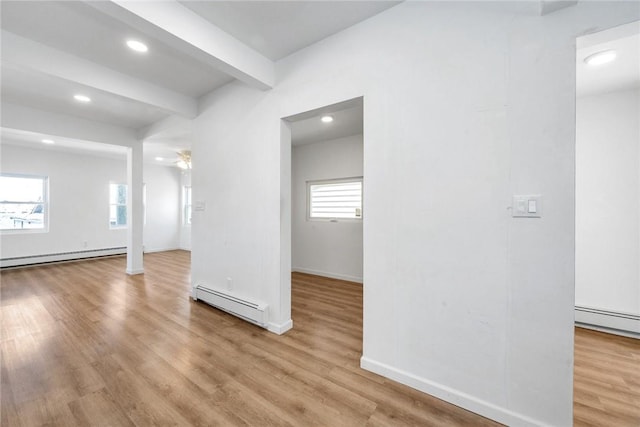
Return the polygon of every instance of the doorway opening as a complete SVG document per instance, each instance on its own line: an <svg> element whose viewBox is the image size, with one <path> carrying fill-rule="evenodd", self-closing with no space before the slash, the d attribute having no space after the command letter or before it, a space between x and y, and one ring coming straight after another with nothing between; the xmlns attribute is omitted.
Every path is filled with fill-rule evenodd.
<svg viewBox="0 0 640 427"><path fill-rule="evenodd" d="M640 338L640 66L640 24L636 22L578 38L576 60L576 239L575 289L576 321L578 326Z"/></svg>
<svg viewBox="0 0 640 427"><path fill-rule="evenodd" d="M325 343L324 351L341 352L346 348L353 349L353 362L358 366L362 348L363 230L367 212L364 204L366 183L363 165L364 144L363 127L363 98L359 97L284 118L283 124L291 137L283 139L283 155L289 158L290 217L288 223L290 230L290 254L283 251L282 256L289 258L283 264L283 274L291 274L291 318ZM324 341L333 334L333 345ZM288 263L288 271L284 270Z"/></svg>

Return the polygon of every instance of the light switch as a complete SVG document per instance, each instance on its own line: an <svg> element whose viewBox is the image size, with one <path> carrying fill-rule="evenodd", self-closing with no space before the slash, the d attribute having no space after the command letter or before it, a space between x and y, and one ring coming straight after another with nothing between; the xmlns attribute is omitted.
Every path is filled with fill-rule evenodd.
<svg viewBox="0 0 640 427"><path fill-rule="evenodd" d="M512 217L537 218L542 216L542 195L513 195L512 209Z"/></svg>
<svg viewBox="0 0 640 427"><path fill-rule="evenodd" d="M206 202L204 201L195 201L193 208L194 208L194 211L199 211L201 212L206 210Z"/></svg>

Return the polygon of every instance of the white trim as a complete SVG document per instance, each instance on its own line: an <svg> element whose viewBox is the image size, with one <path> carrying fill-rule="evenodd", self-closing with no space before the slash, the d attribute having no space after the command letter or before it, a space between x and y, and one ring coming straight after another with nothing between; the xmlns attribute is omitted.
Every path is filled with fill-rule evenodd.
<svg viewBox="0 0 640 427"><path fill-rule="evenodd" d="M585 328L598 330L614 334L636 338L640 338L640 315L612 311L593 308L591 307L575 306L575 321L577 325Z"/></svg>
<svg viewBox="0 0 640 427"><path fill-rule="evenodd" d="M348 275L337 273L332 273L321 271L297 267L293 267L291 272L297 272L326 277L341 280L354 282L362 284L364 279L361 277Z"/></svg>
<svg viewBox="0 0 640 427"><path fill-rule="evenodd" d="M129 275L133 275L144 274L144 269L137 269L131 270L127 269L126 272Z"/></svg>
<svg viewBox="0 0 640 427"><path fill-rule="evenodd" d="M168 248L162 248L144 249L144 253L151 253L164 252L169 251L180 250L183 248L177 247L172 247Z"/></svg>
<svg viewBox="0 0 640 427"><path fill-rule="evenodd" d="M270 323L272 322L268 323L267 328L267 330L273 333L280 335L281 335L293 328L293 323L291 319L290 319L280 324Z"/></svg>
<svg viewBox="0 0 640 427"><path fill-rule="evenodd" d="M69 261L106 256L121 255L126 254L126 247L117 247L113 248L98 249L88 250L74 251L52 254L44 254L27 256L15 257L0 259L0 268L23 266L46 263L64 261Z"/></svg>
<svg viewBox="0 0 640 427"><path fill-rule="evenodd" d="M362 356L360 364L362 369L370 371L388 378L470 411L509 426L530 427L546 427L550 425L538 420L533 419L523 414L518 413L485 401L460 391L430 380L422 378L407 372Z"/></svg>

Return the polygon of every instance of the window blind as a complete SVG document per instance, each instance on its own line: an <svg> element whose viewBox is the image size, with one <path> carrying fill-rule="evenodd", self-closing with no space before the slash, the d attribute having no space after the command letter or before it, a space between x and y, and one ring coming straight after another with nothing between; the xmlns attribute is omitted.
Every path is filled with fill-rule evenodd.
<svg viewBox="0 0 640 427"><path fill-rule="evenodd" d="M358 219L362 218L362 179L355 180L344 180L329 182L309 182L309 218L343 218Z"/></svg>

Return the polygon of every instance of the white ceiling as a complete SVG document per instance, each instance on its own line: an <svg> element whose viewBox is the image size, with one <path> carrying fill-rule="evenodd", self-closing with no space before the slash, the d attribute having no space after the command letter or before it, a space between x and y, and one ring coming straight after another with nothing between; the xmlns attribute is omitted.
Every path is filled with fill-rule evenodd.
<svg viewBox="0 0 640 427"><path fill-rule="evenodd" d="M202 63L177 50L142 33L136 29L100 12L81 1L6 1L2 0L2 28L7 31L101 65L125 74L192 97L199 97L233 80L229 76ZM126 40L131 38L147 43L151 52L142 55L125 48Z"/></svg>
<svg viewBox="0 0 640 427"><path fill-rule="evenodd" d="M268 87L268 68L275 70L273 62L396 5L400 1L212 1L152 2L16 1L1 0L0 4L2 29L1 100L3 104L15 104L142 131L174 115L189 119L196 115L198 98L237 78L249 85L258 80L258 88ZM191 134L183 129L172 131L164 129L156 134L147 134L144 143L145 161L159 163L152 159L159 156L166 158L163 164L173 164L179 151L191 148ZM303 130L301 140L312 141L322 131L329 131L324 140L353 132L348 126L361 126L361 121L346 125L350 120L348 113L339 113L333 126L313 129L310 124ZM236 48L238 58L252 56L267 69L266 80L264 70L243 68L216 55L215 43ZM31 143L31 147L41 147L42 135L22 130L18 135L10 129L3 129L1 137L12 143ZM216 34L220 37L203 37L214 45L201 44L181 31L192 27L194 23L207 36ZM149 46L149 52L140 55L126 48L125 41L130 38L141 40ZM172 11L181 17L166 25L155 21L152 16L159 10L172 18ZM71 99L75 93L84 93L92 98L91 104L80 104ZM54 149L68 145L70 149L82 148L83 144L69 143L45 148Z"/></svg>
<svg viewBox="0 0 640 427"><path fill-rule="evenodd" d="M179 158L177 153L191 149L192 137L191 129L186 126L176 126L169 129L156 133L145 140L144 149L145 162L168 166L174 166ZM163 160L157 160L156 157L161 157Z"/></svg>
<svg viewBox="0 0 640 427"><path fill-rule="evenodd" d="M269 87L275 61L395 5L397 1L185 1L176 2L4 1L0 1L2 29L1 98L3 104L16 104L134 129L140 132L172 117L193 118L197 113L198 98L235 79L263 90ZM578 39L578 96L629 87L640 87L640 24L634 24ZM292 120L294 142L298 144L337 138L362 131L362 114L343 106L333 112L336 120L328 126L306 114ZM179 127L145 134L145 160L153 162L157 156L175 160L177 151L191 148L191 133ZM595 51L611 48L618 50L618 60L606 66L588 69L581 60ZM127 49L123 43L129 38L136 38L148 43L149 53L138 54ZM243 60L224 59L216 45L224 45L225 52L234 51L236 58L252 57L248 63L261 65L257 67L242 65ZM71 97L78 92L88 94L94 100L89 104L77 104ZM177 18L164 23L153 19L158 13ZM12 136L13 142L35 137L37 142L42 138L27 131L22 139ZM187 30L195 26L199 29L194 39Z"/></svg>
<svg viewBox="0 0 640 427"><path fill-rule="evenodd" d="M640 21L583 37L578 40L578 46L576 58L576 91L578 97L629 89L640 88ZM583 60L591 55L606 50L615 50L617 54L616 59L610 63L594 66L587 65Z"/></svg>
<svg viewBox="0 0 640 427"><path fill-rule="evenodd" d="M70 81L28 69L20 69L8 64L2 63L2 102L8 102L73 116L130 128L139 128L166 117L168 113L155 106L143 104L115 94L95 89L76 82ZM93 101L88 104L80 104L72 98L77 92L89 96Z"/></svg>
<svg viewBox="0 0 640 427"><path fill-rule="evenodd" d="M396 5L401 1L273 1L181 1L180 3L268 58L275 61L283 58L299 50Z"/></svg>
<svg viewBox="0 0 640 427"><path fill-rule="evenodd" d="M292 120L291 125L291 133L292 145L296 146L331 140L355 135L359 135L363 133L363 106L360 99L353 102L343 103L332 106L325 107L308 113L301 118ZM331 116L334 120L328 124L321 121L321 117L327 115Z"/></svg>

